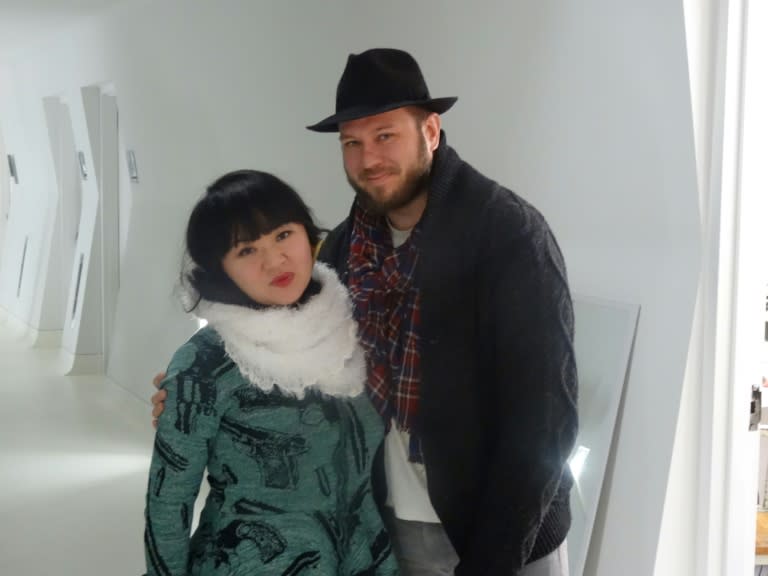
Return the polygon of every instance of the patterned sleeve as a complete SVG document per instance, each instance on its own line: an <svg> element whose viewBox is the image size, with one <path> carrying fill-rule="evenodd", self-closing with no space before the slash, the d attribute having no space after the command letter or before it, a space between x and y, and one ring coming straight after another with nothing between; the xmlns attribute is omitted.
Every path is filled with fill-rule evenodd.
<svg viewBox="0 0 768 576"><path fill-rule="evenodd" d="M221 415L215 377L216 356L220 356L221 351L207 344L202 338L194 338L180 348L174 356L161 387L167 391L166 408L159 419L150 471L145 512L145 555L148 576L174 576L187 574L189 555L190 532L194 506L208 458L208 442L217 432Z"/></svg>

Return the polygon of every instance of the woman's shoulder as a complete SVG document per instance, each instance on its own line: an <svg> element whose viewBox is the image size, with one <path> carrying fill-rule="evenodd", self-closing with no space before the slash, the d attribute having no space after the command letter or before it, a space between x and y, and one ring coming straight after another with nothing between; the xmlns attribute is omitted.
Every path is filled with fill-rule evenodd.
<svg viewBox="0 0 768 576"><path fill-rule="evenodd" d="M182 376L186 374L193 375L196 381L213 383L223 380L229 380L233 370L237 372L225 349L224 343L218 333L212 327L204 327L196 332L188 341L177 350L172 359L167 372L168 376Z"/></svg>
<svg viewBox="0 0 768 576"><path fill-rule="evenodd" d="M223 350L224 346L222 338L214 328L208 325L196 331L190 338L188 342L200 348L220 348Z"/></svg>
<svg viewBox="0 0 768 576"><path fill-rule="evenodd" d="M222 340L216 331L207 325L193 334L177 351L174 356L174 360L178 357L185 359L190 356L195 356L199 353L214 355L219 352L225 355L224 345Z"/></svg>

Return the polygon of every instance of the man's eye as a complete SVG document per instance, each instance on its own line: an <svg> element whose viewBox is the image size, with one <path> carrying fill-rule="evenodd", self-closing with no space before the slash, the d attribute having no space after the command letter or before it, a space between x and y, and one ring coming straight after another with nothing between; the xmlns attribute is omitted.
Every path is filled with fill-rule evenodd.
<svg viewBox="0 0 768 576"><path fill-rule="evenodd" d="M356 147L359 143L358 142L353 140L349 140L344 142L343 145L344 148L352 148Z"/></svg>
<svg viewBox="0 0 768 576"><path fill-rule="evenodd" d="M383 133L378 135L378 140L381 141L385 141L390 139L393 135L394 134L388 133Z"/></svg>

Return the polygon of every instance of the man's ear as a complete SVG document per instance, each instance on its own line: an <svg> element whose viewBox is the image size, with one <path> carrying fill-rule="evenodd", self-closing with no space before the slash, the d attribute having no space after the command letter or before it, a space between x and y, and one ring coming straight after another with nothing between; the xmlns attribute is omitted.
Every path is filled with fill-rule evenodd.
<svg viewBox="0 0 768 576"><path fill-rule="evenodd" d="M441 124L441 118L439 114L435 113L430 113L424 121L422 127L423 132L428 149L432 153L437 149L440 140Z"/></svg>

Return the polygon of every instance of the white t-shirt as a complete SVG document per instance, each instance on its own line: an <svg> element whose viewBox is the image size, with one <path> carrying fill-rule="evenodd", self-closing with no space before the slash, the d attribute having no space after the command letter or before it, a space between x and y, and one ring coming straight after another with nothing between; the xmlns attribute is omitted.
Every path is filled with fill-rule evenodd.
<svg viewBox="0 0 768 576"><path fill-rule="evenodd" d="M384 451L385 472L388 489L386 505L392 507L396 517L405 520L433 523L441 523L430 501L427 489L427 477L424 465L412 462L408 460L410 436L408 432L400 430L393 418L390 429L385 438ZM390 225L393 245L396 248L402 245L409 237L411 230L400 231Z"/></svg>

